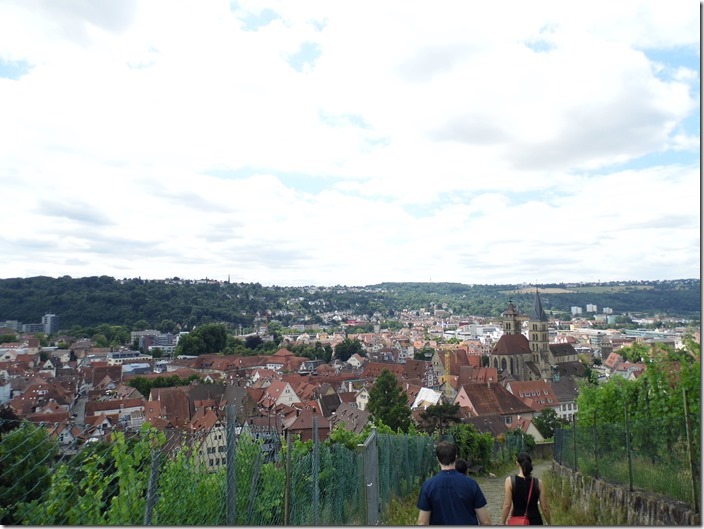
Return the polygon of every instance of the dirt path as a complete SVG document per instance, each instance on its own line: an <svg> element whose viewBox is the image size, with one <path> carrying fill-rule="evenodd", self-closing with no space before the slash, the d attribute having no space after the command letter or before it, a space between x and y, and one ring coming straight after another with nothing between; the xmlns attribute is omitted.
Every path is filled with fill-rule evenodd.
<svg viewBox="0 0 704 529"><path fill-rule="evenodd" d="M498 525L501 520L501 514L504 496L504 487L505 479L509 474L505 474L494 477L488 477L482 476L475 478L479 484L487 500L490 517L493 525ZM534 463L533 476L540 478L543 472L552 468L552 460L546 460L544 461L538 461Z"/></svg>

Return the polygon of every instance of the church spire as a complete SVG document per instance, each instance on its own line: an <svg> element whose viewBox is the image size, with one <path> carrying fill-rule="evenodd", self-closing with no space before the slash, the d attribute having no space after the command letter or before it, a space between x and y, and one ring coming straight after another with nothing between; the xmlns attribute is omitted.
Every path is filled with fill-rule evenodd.
<svg viewBox="0 0 704 529"><path fill-rule="evenodd" d="M547 322L548 320L547 316L542 307L542 305L537 286L534 300L533 309L531 316L531 321L542 321Z"/></svg>

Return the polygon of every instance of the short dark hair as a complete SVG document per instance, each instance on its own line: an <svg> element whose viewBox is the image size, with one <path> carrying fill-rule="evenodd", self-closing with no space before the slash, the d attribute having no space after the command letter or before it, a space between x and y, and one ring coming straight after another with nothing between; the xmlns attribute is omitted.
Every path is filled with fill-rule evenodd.
<svg viewBox="0 0 704 529"><path fill-rule="evenodd" d="M436 444L436 454L437 458L442 465L450 465L455 463L457 456L458 451L456 445L452 443L446 441L442 441Z"/></svg>
<svg viewBox="0 0 704 529"><path fill-rule="evenodd" d="M468 462L461 458L457 458L455 462L455 469L459 472L463 474L467 475L468 469Z"/></svg>

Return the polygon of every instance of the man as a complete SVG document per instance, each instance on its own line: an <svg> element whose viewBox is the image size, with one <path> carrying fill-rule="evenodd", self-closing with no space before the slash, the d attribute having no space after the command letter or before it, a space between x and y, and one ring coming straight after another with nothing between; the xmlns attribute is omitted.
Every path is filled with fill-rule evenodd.
<svg viewBox="0 0 704 529"><path fill-rule="evenodd" d="M418 525L490 525L491 523L487 508L487 502L477 482L473 479L458 472L455 468L455 464L458 450L455 444L443 441L436 444L436 456L441 467L441 471L437 474L423 483L417 503L419 511Z"/></svg>

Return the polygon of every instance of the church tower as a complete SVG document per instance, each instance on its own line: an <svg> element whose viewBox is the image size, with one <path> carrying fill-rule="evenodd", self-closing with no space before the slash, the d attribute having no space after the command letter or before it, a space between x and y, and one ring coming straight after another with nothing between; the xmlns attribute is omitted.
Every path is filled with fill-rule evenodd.
<svg viewBox="0 0 704 529"><path fill-rule="evenodd" d="M502 313L503 319L503 331L505 335L521 334L521 322L519 318L519 314L514 304L509 299L509 303L507 309Z"/></svg>
<svg viewBox="0 0 704 529"><path fill-rule="evenodd" d="M550 374L549 357L549 343L548 320L546 313L544 312L537 287L532 312L528 322L529 332L529 339L533 362L539 367L543 378L549 378Z"/></svg>

